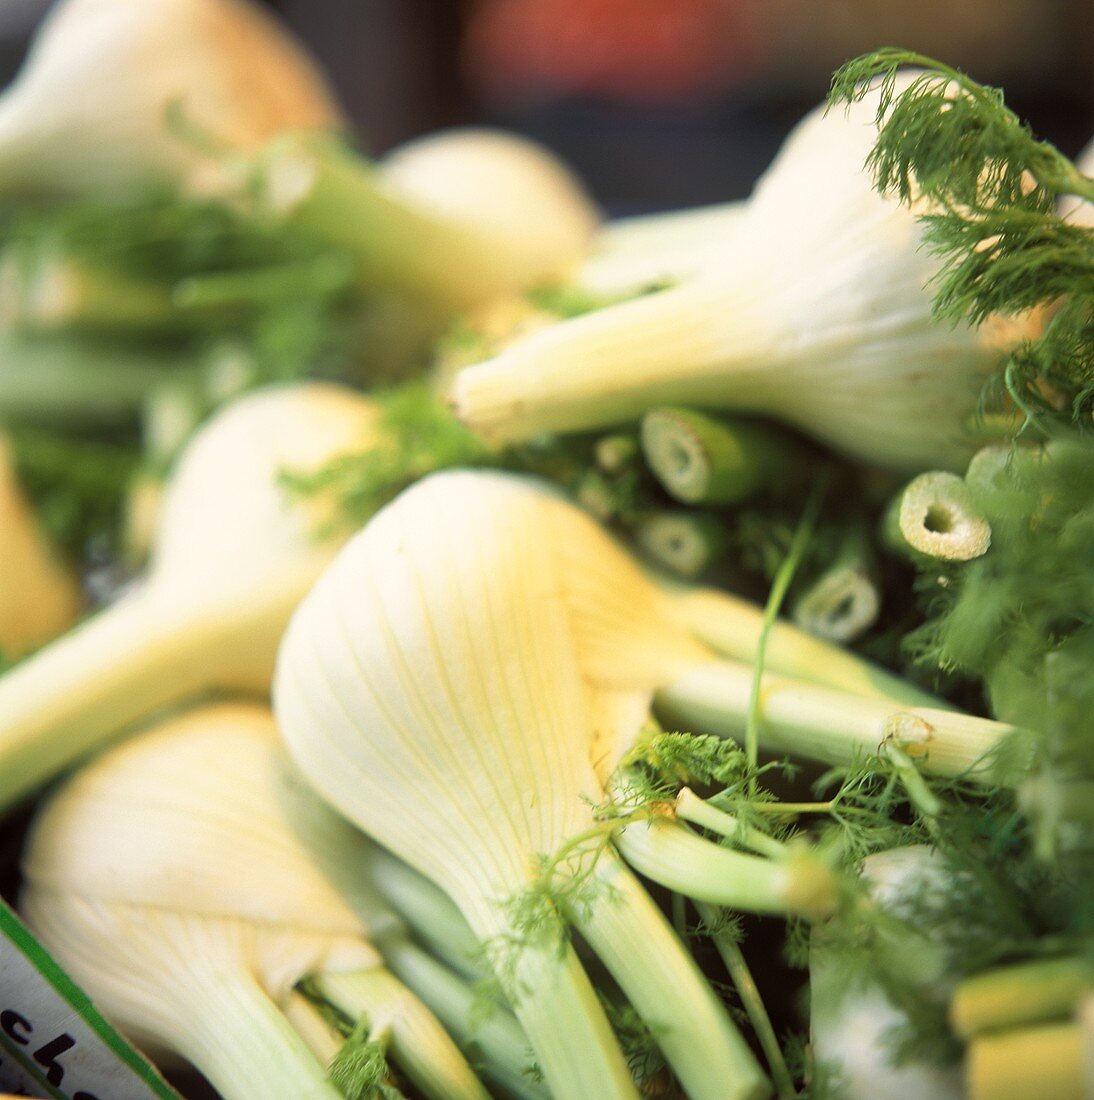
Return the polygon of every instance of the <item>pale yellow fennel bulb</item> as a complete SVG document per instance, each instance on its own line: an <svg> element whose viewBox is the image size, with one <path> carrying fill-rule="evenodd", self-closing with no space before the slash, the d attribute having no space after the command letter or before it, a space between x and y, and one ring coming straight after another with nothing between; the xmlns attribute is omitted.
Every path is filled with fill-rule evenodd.
<svg viewBox="0 0 1094 1100"><path fill-rule="evenodd" d="M150 565L142 582L116 602L0 678L0 805L11 803L137 720L165 706L217 689L267 694L277 646L288 617L348 535L348 529L332 521L329 500L319 493L305 498L291 495L279 481L284 470L309 471L343 454L366 448L377 432L378 407L366 397L334 384L302 383L259 390L227 406L199 430L181 454L166 490Z"/></svg>

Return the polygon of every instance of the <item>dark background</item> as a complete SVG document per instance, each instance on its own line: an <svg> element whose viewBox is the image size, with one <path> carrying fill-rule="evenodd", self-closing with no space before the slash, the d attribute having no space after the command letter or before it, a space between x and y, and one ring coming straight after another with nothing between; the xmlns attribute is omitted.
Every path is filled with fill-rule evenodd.
<svg viewBox="0 0 1094 1100"><path fill-rule="evenodd" d="M743 197L792 124L824 96L830 72L844 59L883 44L913 48L963 68L982 81L1004 86L1010 103L1039 133L1073 156L1094 134L1094 2L1090 0L269 0L327 68L365 148L377 153L440 126L475 123L506 126L540 139L574 165L609 212L629 213ZM0 0L0 78L11 76L49 0Z"/></svg>

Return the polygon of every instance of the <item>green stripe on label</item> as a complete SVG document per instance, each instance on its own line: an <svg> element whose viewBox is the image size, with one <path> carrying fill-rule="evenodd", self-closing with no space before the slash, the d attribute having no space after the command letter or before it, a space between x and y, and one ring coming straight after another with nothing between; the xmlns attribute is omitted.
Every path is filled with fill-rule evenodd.
<svg viewBox="0 0 1094 1100"><path fill-rule="evenodd" d="M104 1019L85 993L70 978L35 939L10 908L0 898L0 1046L63 1100L179 1100L179 1096L163 1079L150 1063Z"/></svg>

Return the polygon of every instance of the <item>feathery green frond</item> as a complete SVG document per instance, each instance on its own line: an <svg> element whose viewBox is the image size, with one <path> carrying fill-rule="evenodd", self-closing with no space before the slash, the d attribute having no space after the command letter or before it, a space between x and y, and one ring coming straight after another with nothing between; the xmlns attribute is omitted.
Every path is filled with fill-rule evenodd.
<svg viewBox="0 0 1094 1100"><path fill-rule="evenodd" d="M360 1021L348 1036L329 1067L329 1079L347 1100L396 1100L403 1095L388 1081L387 1046L386 1042L368 1038L370 1030L367 1021Z"/></svg>
<svg viewBox="0 0 1094 1100"><path fill-rule="evenodd" d="M1002 90L981 85L952 67L911 51L888 48L851 60L834 75L829 98L832 105L861 99L871 87L878 87L878 139L867 160L879 190L908 203L923 201L926 246L943 260L935 283L934 309L940 318L980 324L996 313L1013 315L1037 308L1052 310L1065 303L1042 334L1021 342L994 388L1008 393L1032 424L1050 432L1053 421L1072 422L1089 431L1094 404L1094 229L1059 217L1056 204L1061 197L1074 196L1094 202L1094 184L1051 144L1036 139L1027 125L1005 106ZM905 65L921 71L898 91L897 75Z"/></svg>
<svg viewBox="0 0 1094 1100"><path fill-rule="evenodd" d="M40 429L20 428L9 432L17 475L50 539L74 560L81 560L92 542L98 540L100 550L108 549L101 544L118 534L127 491L141 461L137 449Z"/></svg>
<svg viewBox="0 0 1094 1100"><path fill-rule="evenodd" d="M829 96L830 104L861 100L873 86L879 91L877 117L880 139L867 160L882 191L895 193L906 202L921 194L945 207L966 207L975 212L988 212L1002 206L1049 213L1058 195L1073 194L1094 201L1094 182L1084 177L1052 144L1035 139L1029 127L1006 107L1002 90L977 83L959 70L913 51L886 47L846 62L833 76ZM920 71L906 88L896 91L897 73L907 67Z"/></svg>

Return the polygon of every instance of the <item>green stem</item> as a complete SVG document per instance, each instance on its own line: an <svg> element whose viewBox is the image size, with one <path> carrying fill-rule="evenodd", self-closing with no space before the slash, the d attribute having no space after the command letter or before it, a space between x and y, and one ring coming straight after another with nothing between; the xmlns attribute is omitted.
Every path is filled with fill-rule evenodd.
<svg viewBox="0 0 1094 1100"><path fill-rule="evenodd" d="M787 845L752 827L732 815L720 810L695 794L690 788L684 787L679 791L675 804L675 811L677 817L727 838L761 855L776 859L785 858L788 853Z"/></svg>
<svg viewBox="0 0 1094 1100"><path fill-rule="evenodd" d="M166 382L178 379L189 367L155 352L136 359L128 354L97 347L90 343L48 338L24 338L0 332L0 419L9 423L36 423L44 425L113 423L136 419L145 400Z"/></svg>
<svg viewBox="0 0 1094 1100"><path fill-rule="evenodd" d="M804 629L830 642L845 643L853 640L870 628L877 619L880 603L878 588L874 580L870 550L865 530L859 524L847 531L835 560L802 594L795 603L793 617L796 623Z"/></svg>
<svg viewBox="0 0 1094 1100"><path fill-rule="evenodd" d="M648 411L642 419L641 440L646 461L667 492L676 499L687 504L731 504L747 499L765 485L776 481L792 469L785 449L773 431L744 421L720 419L686 408L665 407Z"/></svg>
<svg viewBox="0 0 1094 1100"><path fill-rule="evenodd" d="M683 578L692 578L704 572L724 551L727 541L726 524L716 516L688 510L658 512L645 516L638 524L635 535L638 546L656 564Z"/></svg>
<svg viewBox="0 0 1094 1100"><path fill-rule="evenodd" d="M444 219L403 199L362 160L337 143L303 135L287 135L272 142L254 166L253 182L260 211L341 248L357 259L359 281L368 286L402 289L454 307L468 306L522 287L538 272L529 270L517 240Z"/></svg>
<svg viewBox="0 0 1094 1100"><path fill-rule="evenodd" d="M498 1005L485 1011L473 987L465 980L404 937L380 938L377 944L389 969L430 1008L465 1052L477 1050L484 1061L483 1072L511 1094L526 1100L542 1100L547 1094L545 1088L528 1073L535 1059L527 1039L513 1015Z"/></svg>
<svg viewBox="0 0 1094 1100"><path fill-rule="evenodd" d="M354 266L348 258L338 255L327 255L317 258L250 269L200 275L183 279L175 285L171 299L174 306L181 310L200 310L271 303L293 298L305 287L308 294L333 294L350 286L354 276Z"/></svg>
<svg viewBox="0 0 1094 1100"><path fill-rule="evenodd" d="M609 850L597 862L595 874L599 889L590 902L578 905L571 915L578 930L609 971L649 1029L692 1100L753 1100L767 1095L767 1085L753 1055L708 983L636 878Z"/></svg>
<svg viewBox="0 0 1094 1100"><path fill-rule="evenodd" d="M294 1028L250 975L220 972L202 987L200 1011L188 1011L186 1020L179 1020L178 1052L199 1069L225 1100L252 1100L259 1095L266 1100L341 1100L337 1091L327 1082L324 1070ZM180 1015L186 1010L180 1005Z"/></svg>
<svg viewBox="0 0 1094 1100"><path fill-rule="evenodd" d="M167 289L151 280L132 279L113 271L95 268L71 257L59 256L23 258L9 254L4 257L0 274L0 318L9 325L37 332L51 332L71 328L110 330L175 328L180 323Z"/></svg>
<svg viewBox="0 0 1094 1100"><path fill-rule="evenodd" d="M745 729L744 744L749 763L754 771L758 763L761 715L761 685L765 664L768 641L789 586L803 558L812 535L829 480L826 474L815 486L803 512L787 552L775 574L764 608L762 622L754 656L751 689ZM756 783L754 775L750 782L750 787L754 794Z"/></svg>
<svg viewBox="0 0 1094 1100"><path fill-rule="evenodd" d="M521 1024L530 1041L551 1096L558 1100L638 1100L638 1093L602 1005L571 945L547 933L533 940L513 929L501 914L492 909L482 913L478 925L486 943L504 944L504 954L495 958L495 970Z"/></svg>
<svg viewBox="0 0 1094 1100"><path fill-rule="evenodd" d="M638 457L639 449L637 439L631 434L620 432L605 436L598 440L595 447L595 460L600 469L611 474L619 474L634 464Z"/></svg>
<svg viewBox="0 0 1094 1100"><path fill-rule="evenodd" d="M941 708L948 705L916 686L847 650L820 639L786 622L776 621L771 626L766 645L765 664L772 672L869 698L903 705ZM677 615L697 639L725 658L747 664L755 661L765 620L761 608L732 594L711 588L698 588L663 578L656 578L659 585L672 599Z"/></svg>
<svg viewBox="0 0 1094 1100"><path fill-rule="evenodd" d="M1088 1095L1084 1078L1083 1047L1080 1025L1069 1022L1027 1029L1015 1029L977 1037L969 1045L966 1060L966 1081L969 1100L1074 1100L1083 1100Z"/></svg>
<svg viewBox="0 0 1094 1100"><path fill-rule="evenodd" d="M759 743L768 752L797 755L831 764L848 764L881 751L889 741L903 749L925 773L946 776L966 775L981 782L992 782L992 754L1001 741L1016 732L1016 726L950 711L925 707L905 707L766 673L759 681L762 723ZM665 725L743 740L754 696L753 671L745 666L726 661L697 666L655 692L655 706Z"/></svg>
<svg viewBox="0 0 1094 1100"><path fill-rule="evenodd" d="M657 817L627 825L615 835L616 846L628 863L648 879L695 900L759 914L797 913L810 918L826 916L835 905L836 882L828 867L807 850L793 851L781 861L740 853L714 843L667 819Z"/></svg>
<svg viewBox="0 0 1094 1100"><path fill-rule="evenodd" d="M703 923L710 929L708 933L725 965L754 1030L771 1072L779 1100L793 1100L797 1092L762 997L740 948L733 937L717 930L720 917L719 909L698 902L696 906Z"/></svg>
<svg viewBox="0 0 1094 1100"><path fill-rule="evenodd" d="M931 827L943 810L943 804L925 780L908 753L892 742L887 742L882 748L882 753L893 765L910 802L926 820Z"/></svg>
<svg viewBox="0 0 1094 1100"><path fill-rule="evenodd" d="M583 472L572 490L574 499L577 504L601 523L606 524L615 519L618 511L618 502L617 497L607 477L598 469L590 468Z"/></svg>
<svg viewBox="0 0 1094 1100"><path fill-rule="evenodd" d="M827 814L831 812L835 803L831 801L819 802L775 802L769 803L760 801L749 803L751 812L762 814L785 814L794 815L816 813Z"/></svg>
<svg viewBox="0 0 1094 1100"><path fill-rule="evenodd" d="M985 1033L1043 1023L1072 1015L1083 994L1091 990L1094 975L1084 959L1074 957L1027 962L995 969L961 981L952 995L949 1017L954 1030L963 1040Z"/></svg>
<svg viewBox="0 0 1094 1100"><path fill-rule="evenodd" d="M447 966L470 981L477 981L484 976L482 947L458 908L439 887L379 845L370 844L366 858L366 873L369 882L381 896L402 918L431 954L442 960Z"/></svg>
<svg viewBox="0 0 1094 1100"><path fill-rule="evenodd" d="M370 1034L388 1035L390 1057L422 1093L433 1100L487 1100L487 1093L442 1026L425 1005L387 970L378 968L340 973L319 973L312 976L311 983L326 1000L354 1020L367 1019Z"/></svg>
<svg viewBox="0 0 1094 1100"><path fill-rule="evenodd" d="M1022 780L1018 789L1018 804L1024 814L1033 822L1037 857L1047 862L1055 860L1061 851L1075 848L1086 851L1089 836L1094 835L1094 780L1057 776L1048 772ZM1082 730L1081 721L1077 717L1071 729Z"/></svg>

